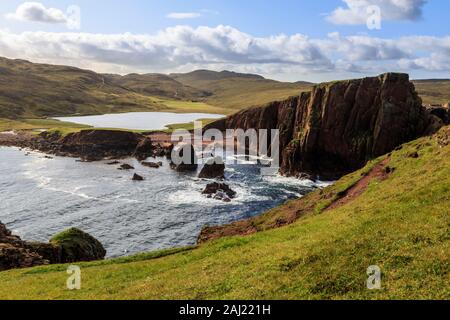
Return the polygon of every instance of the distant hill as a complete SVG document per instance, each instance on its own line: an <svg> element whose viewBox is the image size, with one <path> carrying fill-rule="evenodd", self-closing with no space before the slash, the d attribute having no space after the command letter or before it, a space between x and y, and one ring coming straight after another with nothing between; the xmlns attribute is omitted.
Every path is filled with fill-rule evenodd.
<svg viewBox="0 0 450 320"><path fill-rule="evenodd" d="M223 71L219 72L207 70L197 70L192 72L186 73L175 73L168 75L172 78L181 82L189 82L191 83L197 81L214 81L227 79L232 78L257 79L260 80L264 80L265 78L259 75L251 74L238 73L230 71Z"/></svg>
<svg viewBox="0 0 450 320"><path fill-rule="evenodd" d="M157 109L157 105L147 98L127 88L122 87L108 81L107 77L97 73L72 67L41 64L36 64L26 61L0 58L0 118L11 118L37 117L80 114L94 114L132 110L149 110Z"/></svg>
<svg viewBox="0 0 450 320"><path fill-rule="evenodd" d="M133 74L125 75L101 74L73 67L33 63L22 60L13 60L0 57L0 118L14 119L72 115L81 115L141 111L159 111L204 112L230 114L242 109L298 95L302 91L309 91L313 83L301 81L293 83L270 80L259 75L222 71L197 70L192 72L166 75L162 74ZM414 82L425 104L450 103L450 80L418 80Z"/></svg>
<svg viewBox="0 0 450 320"><path fill-rule="evenodd" d="M416 88L423 100L423 104L444 104L450 102L450 79L426 79L422 80L414 80L413 83L415 84Z"/></svg>
<svg viewBox="0 0 450 320"><path fill-rule="evenodd" d="M238 73L227 71L218 72L203 70L199 70L184 74L170 74L170 77L185 85L208 91L213 94L206 98L206 103L225 108L231 108L237 110L248 107L267 103L272 101L285 99L290 96L297 95L302 91L308 90L314 84L306 82L289 83L266 79L260 75Z"/></svg>
<svg viewBox="0 0 450 320"><path fill-rule="evenodd" d="M185 85L166 75L160 74L130 74L125 76L115 75L105 75L106 79L113 84L129 89L142 94L176 99L191 100L197 100L211 95L211 93Z"/></svg>
<svg viewBox="0 0 450 320"><path fill-rule="evenodd" d="M73 67L33 63L28 61L0 58L0 118L14 119L72 115L81 115L126 112L133 111L166 111L232 113L243 108L285 98L297 94L304 89L302 85L268 80L261 76L224 71L220 72L200 70L184 74L165 75L161 74L131 74L127 75L101 74Z"/></svg>

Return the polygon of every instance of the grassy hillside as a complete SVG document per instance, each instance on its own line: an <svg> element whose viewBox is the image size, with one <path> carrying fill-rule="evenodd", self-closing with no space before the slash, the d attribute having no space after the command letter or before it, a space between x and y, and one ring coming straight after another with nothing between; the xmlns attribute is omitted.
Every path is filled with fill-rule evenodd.
<svg viewBox="0 0 450 320"><path fill-rule="evenodd" d="M293 215L300 216L297 221L285 227L263 231L246 237L223 238L195 247L152 253L121 259L79 264L82 269L82 290L69 292L65 287L67 277L66 266L51 266L9 271L0 273L0 299L213 299L418 299L449 298L450 272L449 233L450 219L450 126L433 137L426 137L404 145L402 149L370 162L365 168L343 178L327 189L315 192L301 199L292 201L263 215L258 221L261 230L275 221ZM382 271L382 289L371 291L366 288L367 267L378 264ZM381 164L388 164L391 173L381 177L369 175ZM362 182L366 180L366 187L350 195L349 191Z"/></svg>
<svg viewBox="0 0 450 320"><path fill-rule="evenodd" d="M166 75L160 74L130 74L125 76L113 75L105 75L106 78L112 83L127 89L131 89L135 92L151 96L156 96L169 98L177 100L181 99L195 101L203 98L211 94L206 91L186 86Z"/></svg>
<svg viewBox="0 0 450 320"><path fill-rule="evenodd" d="M227 71L217 72L203 70L200 70L189 73L183 74L170 74L172 78L186 85L211 92L210 96L205 97L205 100L208 104L218 106L236 111L245 108L258 105L262 105L277 100L283 100L291 96L300 94L300 92L309 90L312 84L307 82L288 83L269 80L257 75L236 73Z"/></svg>
<svg viewBox="0 0 450 320"><path fill-rule="evenodd" d="M423 100L424 104L443 104L450 103L450 79L442 79L440 80L419 80L413 81L419 94Z"/></svg>
<svg viewBox="0 0 450 320"><path fill-rule="evenodd" d="M130 75L125 77L115 76L98 74L94 72L71 67L40 64L36 64L21 60L12 60L0 57L0 118L11 119L37 118L50 116L83 115L140 111L204 112L211 113L220 113L226 110L190 99L182 102L174 97L179 92L182 98L192 98L206 94L199 90L187 87L165 76L145 75L140 76ZM157 82L161 84L157 90Z"/></svg>

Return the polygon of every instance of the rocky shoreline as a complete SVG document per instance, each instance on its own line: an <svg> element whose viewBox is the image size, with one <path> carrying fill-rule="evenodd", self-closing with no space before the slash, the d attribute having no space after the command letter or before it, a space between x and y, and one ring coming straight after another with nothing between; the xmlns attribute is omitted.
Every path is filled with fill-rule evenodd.
<svg viewBox="0 0 450 320"><path fill-rule="evenodd" d="M450 116L449 106L424 106L407 74L389 74L376 77L318 85L310 92L279 102L274 102L262 107L248 109L208 125L206 129L280 129L281 173L288 176L319 178L333 180L363 167L369 160L391 152L400 145L421 136L434 134L442 127L449 124ZM26 148L57 156L78 158L87 162L105 160L114 160L109 164L121 164L116 160L131 157L137 158L145 167L160 168L160 163L144 162L149 157L166 156L170 159L173 149L180 147L170 143L170 135L162 133L141 134L127 131L101 130L92 129L63 135L45 132L35 135L28 132L0 133L0 146ZM28 243L15 236L0 223L0 271L10 268L35 266L44 264L103 259L106 253L99 242L75 228L66 233L68 244L71 238L81 238L93 245L71 250L71 254L64 253L65 247L54 238L47 244ZM236 194L227 184L214 182L208 185L202 193L207 197L227 202L231 201ZM224 180L224 165L215 159L203 167L198 178ZM172 164L172 168L179 172L196 171L198 167L195 163L196 153L192 152L192 163ZM220 226L203 230L199 239L207 240L222 232ZM133 181L143 181L144 177L134 174ZM133 170L123 164L121 170ZM248 232L254 230L246 225ZM235 225L246 224L238 221ZM87 248L97 248L92 252ZM181 145L180 154L184 152Z"/></svg>
<svg viewBox="0 0 450 320"><path fill-rule="evenodd" d="M38 266L42 265L92 261L105 259L106 251L100 242L90 235L80 230L73 228L60 233L56 235L47 243L23 241L19 236L13 234L4 224L0 222L0 271L3 271L16 268L24 268Z"/></svg>
<svg viewBox="0 0 450 320"><path fill-rule="evenodd" d="M25 148L57 156L79 158L83 161L89 162L94 161L123 159L129 157L134 157L141 161L149 157L169 155L173 147L171 143L167 141L153 141L150 136L126 131L104 130L82 130L82 131L62 136L56 133L51 134L46 132L41 133L37 135L22 131L14 133L0 133L0 145L14 147Z"/></svg>

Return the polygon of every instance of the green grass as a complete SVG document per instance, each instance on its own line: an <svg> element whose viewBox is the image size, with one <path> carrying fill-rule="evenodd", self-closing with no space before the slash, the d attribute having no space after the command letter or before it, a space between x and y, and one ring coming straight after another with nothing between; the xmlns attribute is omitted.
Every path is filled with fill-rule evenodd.
<svg viewBox="0 0 450 320"><path fill-rule="evenodd" d="M10 271L0 273L0 299L449 299L449 293L450 187L450 147L438 144L437 138L426 137L410 143L392 154L390 166L396 169L387 180L371 182L367 190L353 201L333 210L325 210L337 193L347 189L377 162L371 162L366 168L345 177L329 188L311 194L311 208L300 220L286 227L264 231L245 237L224 238L179 252L159 253L120 259L80 264L82 272L82 290L70 291L65 288L67 276L64 266L52 266ZM366 269L372 265L377 265L383 270L382 289L371 291L366 288ZM283 212L305 209L303 200L292 201L264 216L262 223ZM417 150L420 156L417 160L407 156ZM448 126L443 132L448 138L450 131Z"/></svg>
<svg viewBox="0 0 450 320"><path fill-rule="evenodd" d="M17 130L33 130L46 129L59 130L63 132L74 131L79 130L85 128L90 128L89 126L73 123L50 119L21 119L16 120L4 119L0 118L0 132L4 131Z"/></svg>

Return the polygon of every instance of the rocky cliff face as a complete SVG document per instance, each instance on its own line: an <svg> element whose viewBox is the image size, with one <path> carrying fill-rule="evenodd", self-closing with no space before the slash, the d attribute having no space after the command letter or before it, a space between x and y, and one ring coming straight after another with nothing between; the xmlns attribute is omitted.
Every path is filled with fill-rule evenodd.
<svg viewBox="0 0 450 320"><path fill-rule="evenodd" d="M209 125L206 129L212 128L223 129L279 129L280 134L281 166L281 174L294 176L303 173L315 174L324 179L333 179L360 168L370 159L390 152L398 145L422 135L427 129L429 122L427 114L407 74L388 73L375 77L321 84L314 87L311 92L304 93L284 101L271 103L263 107L248 109Z"/></svg>

